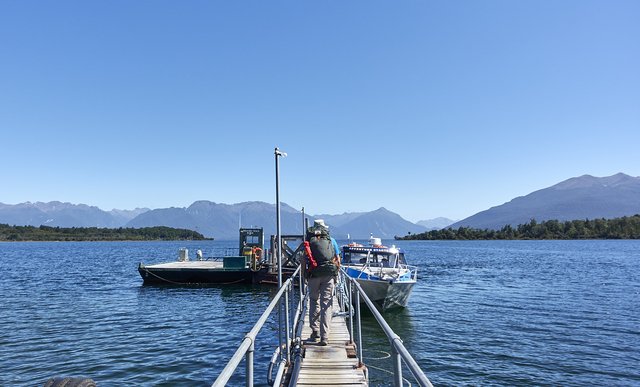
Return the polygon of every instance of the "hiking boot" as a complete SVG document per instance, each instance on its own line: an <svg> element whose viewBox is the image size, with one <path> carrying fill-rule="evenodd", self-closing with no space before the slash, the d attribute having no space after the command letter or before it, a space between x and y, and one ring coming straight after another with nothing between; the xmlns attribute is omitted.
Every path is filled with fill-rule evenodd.
<svg viewBox="0 0 640 387"><path fill-rule="evenodd" d="M327 346L328 344L327 339L321 339L321 340L318 345L321 346Z"/></svg>
<svg viewBox="0 0 640 387"><path fill-rule="evenodd" d="M317 341L319 337L319 336L318 332L314 331L313 331L309 338L309 340L313 341Z"/></svg>

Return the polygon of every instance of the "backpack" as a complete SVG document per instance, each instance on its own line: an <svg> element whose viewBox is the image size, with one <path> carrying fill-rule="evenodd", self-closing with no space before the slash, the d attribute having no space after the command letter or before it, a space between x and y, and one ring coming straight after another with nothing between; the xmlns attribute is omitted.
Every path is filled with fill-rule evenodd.
<svg viewBox="0 0 640 387"><path fill-rule="evenodd" d="M330 235L328 229L329 228L319 226L317 227L309 227L307 230L306 236L306 240L311 240L314 236L318 236L322 238L329 239L330 241Z"/></svg>
<svg viewBox="0 0 640 387"><path fill-rule="evenodd" d="M333 258L337 253L334 247L327 229L323 227L309 228L307 238L312 255L314 259L317 263L317 267L312 270L311 276L334 275L338 273L338 267L333 262Z"/></svg>

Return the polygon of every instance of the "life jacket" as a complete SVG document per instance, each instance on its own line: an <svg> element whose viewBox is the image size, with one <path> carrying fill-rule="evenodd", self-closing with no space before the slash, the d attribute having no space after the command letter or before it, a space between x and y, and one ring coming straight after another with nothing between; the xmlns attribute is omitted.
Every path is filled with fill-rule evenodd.
<svg viewBox="0 0 640 387"><path fill-rule="evenodd" d="M315 228L310 228L307 233L307 237L312 259L317 265L311 269L311 276L335 275L338 271L338 267L334 264L333 259L337 254L334 247L327 229L323 227L317 227Z"/></svg>

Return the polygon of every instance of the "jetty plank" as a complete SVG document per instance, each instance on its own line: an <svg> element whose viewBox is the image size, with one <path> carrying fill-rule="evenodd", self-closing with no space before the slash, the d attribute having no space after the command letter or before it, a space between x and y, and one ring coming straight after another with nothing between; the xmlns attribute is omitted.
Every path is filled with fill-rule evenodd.
<svg viewBox="0 0 640 387"><path fill-rule="evenodd" d="M311 330L308 324L308 315L304 317L304 326L302 332L304 355L296 383L300 386L368 386L368 382L364 367L359 367L359 360L349 356L349 351L353 349L353 344L349 343L349 334L345 317L334 313L331 321L327 346L321 346L316 342L308 340ZM334 297L334 312L337 311L338 300Z"/></svg>

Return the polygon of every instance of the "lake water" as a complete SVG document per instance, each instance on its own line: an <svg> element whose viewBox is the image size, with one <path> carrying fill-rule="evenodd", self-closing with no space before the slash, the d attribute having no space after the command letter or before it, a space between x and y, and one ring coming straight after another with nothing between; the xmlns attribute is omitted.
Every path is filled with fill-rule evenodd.
<svg viewBox="0 0 640 387"><path fill-rule="evenodd" d="M483 385L508 386L551 385L578 386L591 384L624 386L640 385L640 241L402 241L392 242L406 249L409 261L420 268L420 280L406 309L384 315L433 383L438 386ZM174 386L203 386L211 384L269 302L276 289L253 286L203 287L144 287L137 271L137 262L156 263L175 259L179 247L202 248L206 255L223 255L228 248L236 248L236 242L208 241L200 242L126 242L0 243L0 282L3 298L0 308L0 385L38 386L52 376L81 376L94 378L100 386L141 385ZM390 385L388 343L371 316L364 316L365 361L369 367L372 386ZM266 385L266 365L277 343L277 324L272 318L256 342L256 385ZM242 373L232 379L233 385L243 385Z"/></svg>

